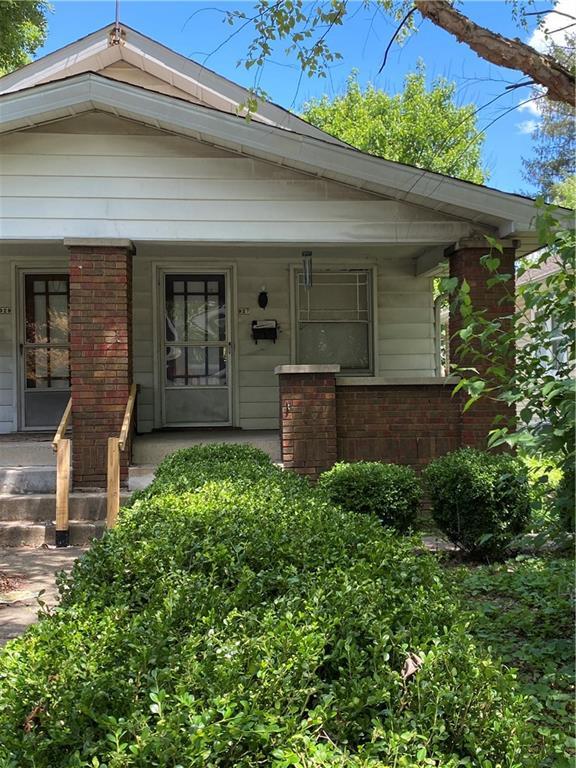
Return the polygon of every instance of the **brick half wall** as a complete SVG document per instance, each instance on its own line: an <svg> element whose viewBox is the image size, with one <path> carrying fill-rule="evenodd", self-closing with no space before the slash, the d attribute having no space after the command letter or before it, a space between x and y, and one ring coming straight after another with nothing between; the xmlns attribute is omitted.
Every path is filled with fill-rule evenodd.
<svg viewBox="0 0 576 768"><path fill-rule="evenodd" d="M339 460L352 462L363 460L369 460L411 465L417 468L436 458L462 446L462 422L461 417L462 401L459 396L452 397L454 382L445 384L336 386L336 411L337 455Z"/></svg>

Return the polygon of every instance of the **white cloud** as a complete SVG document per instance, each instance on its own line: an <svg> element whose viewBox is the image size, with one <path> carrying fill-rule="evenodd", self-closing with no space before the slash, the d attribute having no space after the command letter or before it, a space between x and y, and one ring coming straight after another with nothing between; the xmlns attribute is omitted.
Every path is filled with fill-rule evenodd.
<svg viewBox="0 0 576 768"><path fill-rule="evenodd" d="M539 27L533 31L527 42L530 45L540 51L544 51L550 42L554 42L560 44L565 44L567 35L575 29L560 29L572 23L570 19L559 14L563 13L573 17L576 16L574 8L574 0L557 0L554 4L554 10L559 13L550 12L542 16Z"/></svg>
<svg viewBox="0 0 576 768"><path fill-rule="evenodd" d="M539 121L535 120L528 120L520 122L516 126L519 133L524 134L532 134L539 124Z"/></svg>
<svg viewBox="0 0 576 768"><path fill-rule="evenodd" d="M526 112L532 115L539 117L541 113L540 104L540 100L531 99L527 94L518 106L518 111L522 112Z"/></svg>

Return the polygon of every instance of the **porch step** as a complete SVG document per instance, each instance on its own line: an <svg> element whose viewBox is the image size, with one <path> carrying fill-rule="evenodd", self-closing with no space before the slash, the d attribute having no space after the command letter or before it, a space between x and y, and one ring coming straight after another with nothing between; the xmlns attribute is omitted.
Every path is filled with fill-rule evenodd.
<svg viewBox="0 0 576 768"><path fill-rule="evenodd" d="M0 547L27 547L36 548L44 546L54 545L55 537L55 528L53 523L11 521L0 521ZM69 542L71 546L88 546L93 539L101 538L105 529L105 521L70 521L69 532Z"/></svg>
<svg viewBox="0 0 576 768"><path fill-rule="evenodd" d="M56 455L52 448L52 442L48 440L2 440L0 443L0 467L12 468L16 467L49 466L56 466Z"/></svg>
<svg viewBox="0 0 576 768"><path fill-rule="evenodd" d="M278 430L244 430L238 429L212 430L194 429L192 430L160 431L135 436L133 443L132 461L135 466L142 467L156 467L167 456L177 450L202 444L227 443L249 444L262 450L270 455L273 462L280 462L280 444Z"/></svg>
<svg viewBox="0 0 576 768"><path fill-rule="evenodd" d="M0 466L0 494L38 494L55 493L56 487L56 468L52 465L32 465L28 466Z"/></svg>
<svg viewBox="0 0 576 768"><path fill-rule="evenodd" d="M26 546L37 547L54 544L55 536L55 494L5 494L0 496L0 547ZM105 529L106 507L106 495L102 493L72 493L70 497L70 544L81 546L89 544L92 539L101 537ZM121 503L127 502L131 494L123 492L121 496Z"/></svg>

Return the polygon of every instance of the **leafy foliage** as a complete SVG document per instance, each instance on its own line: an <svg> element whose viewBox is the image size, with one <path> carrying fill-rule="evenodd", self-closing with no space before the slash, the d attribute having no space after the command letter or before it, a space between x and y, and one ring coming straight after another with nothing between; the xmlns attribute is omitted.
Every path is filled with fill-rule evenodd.
<svg viewBox="0 0 576 768"><path fill-rule="evenodd" d="M410 467L374 462L358 462L356 463L338 463L320 476L318 485L332 502L347 510L360 513L376 515L384 525L392 527L401 532L407 532L414 523L418 512L421 494L420 484L414 471Z"/></svg>
<svg viewBox="0 0 576 768"><path fill-rule="evenodd" d="M523 175L526 181L537 188L539 194L543 195L560 205L576 208L576 150L575 111L573 107L561 102L554 102L542 97L542 93L537 93L539 110L539 118L532 133L532 139L534 146L533 156L523 161L524 168ZM549 53L557 60L573 71L576 67L576 35L567 34L564 45L551 43Z"/></svg>
<svg viewBox="0 0 576 768"><path fill-rule="evenodd" d="M464 322L459 334L461 342L458 357L466 356L474 367L457 369L462 378L458 386L468 393L470 406L485 396L512 405L510 422L495 424L490 439L491 446L507 443L533 453L557 460L567 479L562 486L564 493L558 497L560 507L570 516L574 513L574 484L570 481L575 466L575 385L573 375L576 368L576 355L574 331L574 299L576 288L574 257L576 241L574 229L563 229L555 216L553 208L540 205L538 228L541 249L522 262L517 269L516 304L508 323L486 317L483 308L472 306L468 285L456 286L445 280L445 289L454 291ZM486 270L486 283L488 287L498 284L504 285L513 305L513 276L500 272L501 244L489 238L487 254L480 259ZM515 367L511 373L509 363L511 349L515 351Z"/></svg>
<svg viewBox="0 0 576 768"><path fill-rule="evenodd" d="M168 456L157 469L153 483L143 490L134 493L131 500L132 505L137 500L148 499L159 494L189 492L197 491L209 480L221 480L232 479L245 482L253 482L267 475L272 465L270 457L262 451L250 445L236 444L201 444L196 446L179 450Z"/></svg>
<svg viewBox="0 0 576 768"><path fill-rule="evenodd" d="M542 743L542 768L571 768L576 752L576 742L574 738L574 597L574 560L545 557L535 558L518 557L505 563L471 569L460 568L452 572L455 588L471 612L470 627L473 636L485 647L502 659L507 666L517 668L521 688L533 701L532 716Z"/></svg>
<svg viewBox="0 0 576 768"><path fill-rule="evenodd" d="M317 127L370 154L478 183L485 182L487 175L481 164L481 153L484 137L477 129L474 105L458 105L455 100L455 84L438 77L428 91L424 65L420 63L417 71L406 76L403 92L390 95L369 85L363 92L354 74L349 78L346 93L330 101L326 95L321 100L314 100L305 105L303 117Z"/></svg>
<svg viewBox="0 0 576 768"><path fill-rule="evenodd" d="M0 76L29 63L32 54L44 43L47 31L46 14L50 9L50 5L44 0L0 0Z"/></svg>
<svg viewBox="0 0 576 768"><path fill-rule="evenodd" d="M424 471L424 477L431 501L433 520L450 540L476 557L483 558L501 557L512 540L524 530L530 518L530 495L527 476L520 461L507 454L494 454L469 448L464 448L433 461Z"/></svg>
<svg viewBox="0 0 576 768"><path fill-rule="evenodd" d="M208 480L197 492L159 492L123 511L118 526L95 545L60 582L62 605L2 651L0 662L0 765L22 768L132 768L136 766L230 768L388 767L539 766L526 698L516 693L513 672L503 671L470 641L450 590L445 589L435 558L419 553L410 539L399 539L372 517L338 510L304 480L270 465L261 478L246 480L251 471L242 456L236 479Z"/></svg>

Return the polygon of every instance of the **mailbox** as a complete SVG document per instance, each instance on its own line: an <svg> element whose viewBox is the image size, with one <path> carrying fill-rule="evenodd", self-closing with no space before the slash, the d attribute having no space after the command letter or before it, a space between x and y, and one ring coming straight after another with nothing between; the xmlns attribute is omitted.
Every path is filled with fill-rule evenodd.
<svg viewBox="0 0 576 768"><path fill-rule="evenodd" d="M252 338L256 344L261 340L270 340L276 342L278 335L278 324L276 320L254 320L252 323Z"/></svg>

